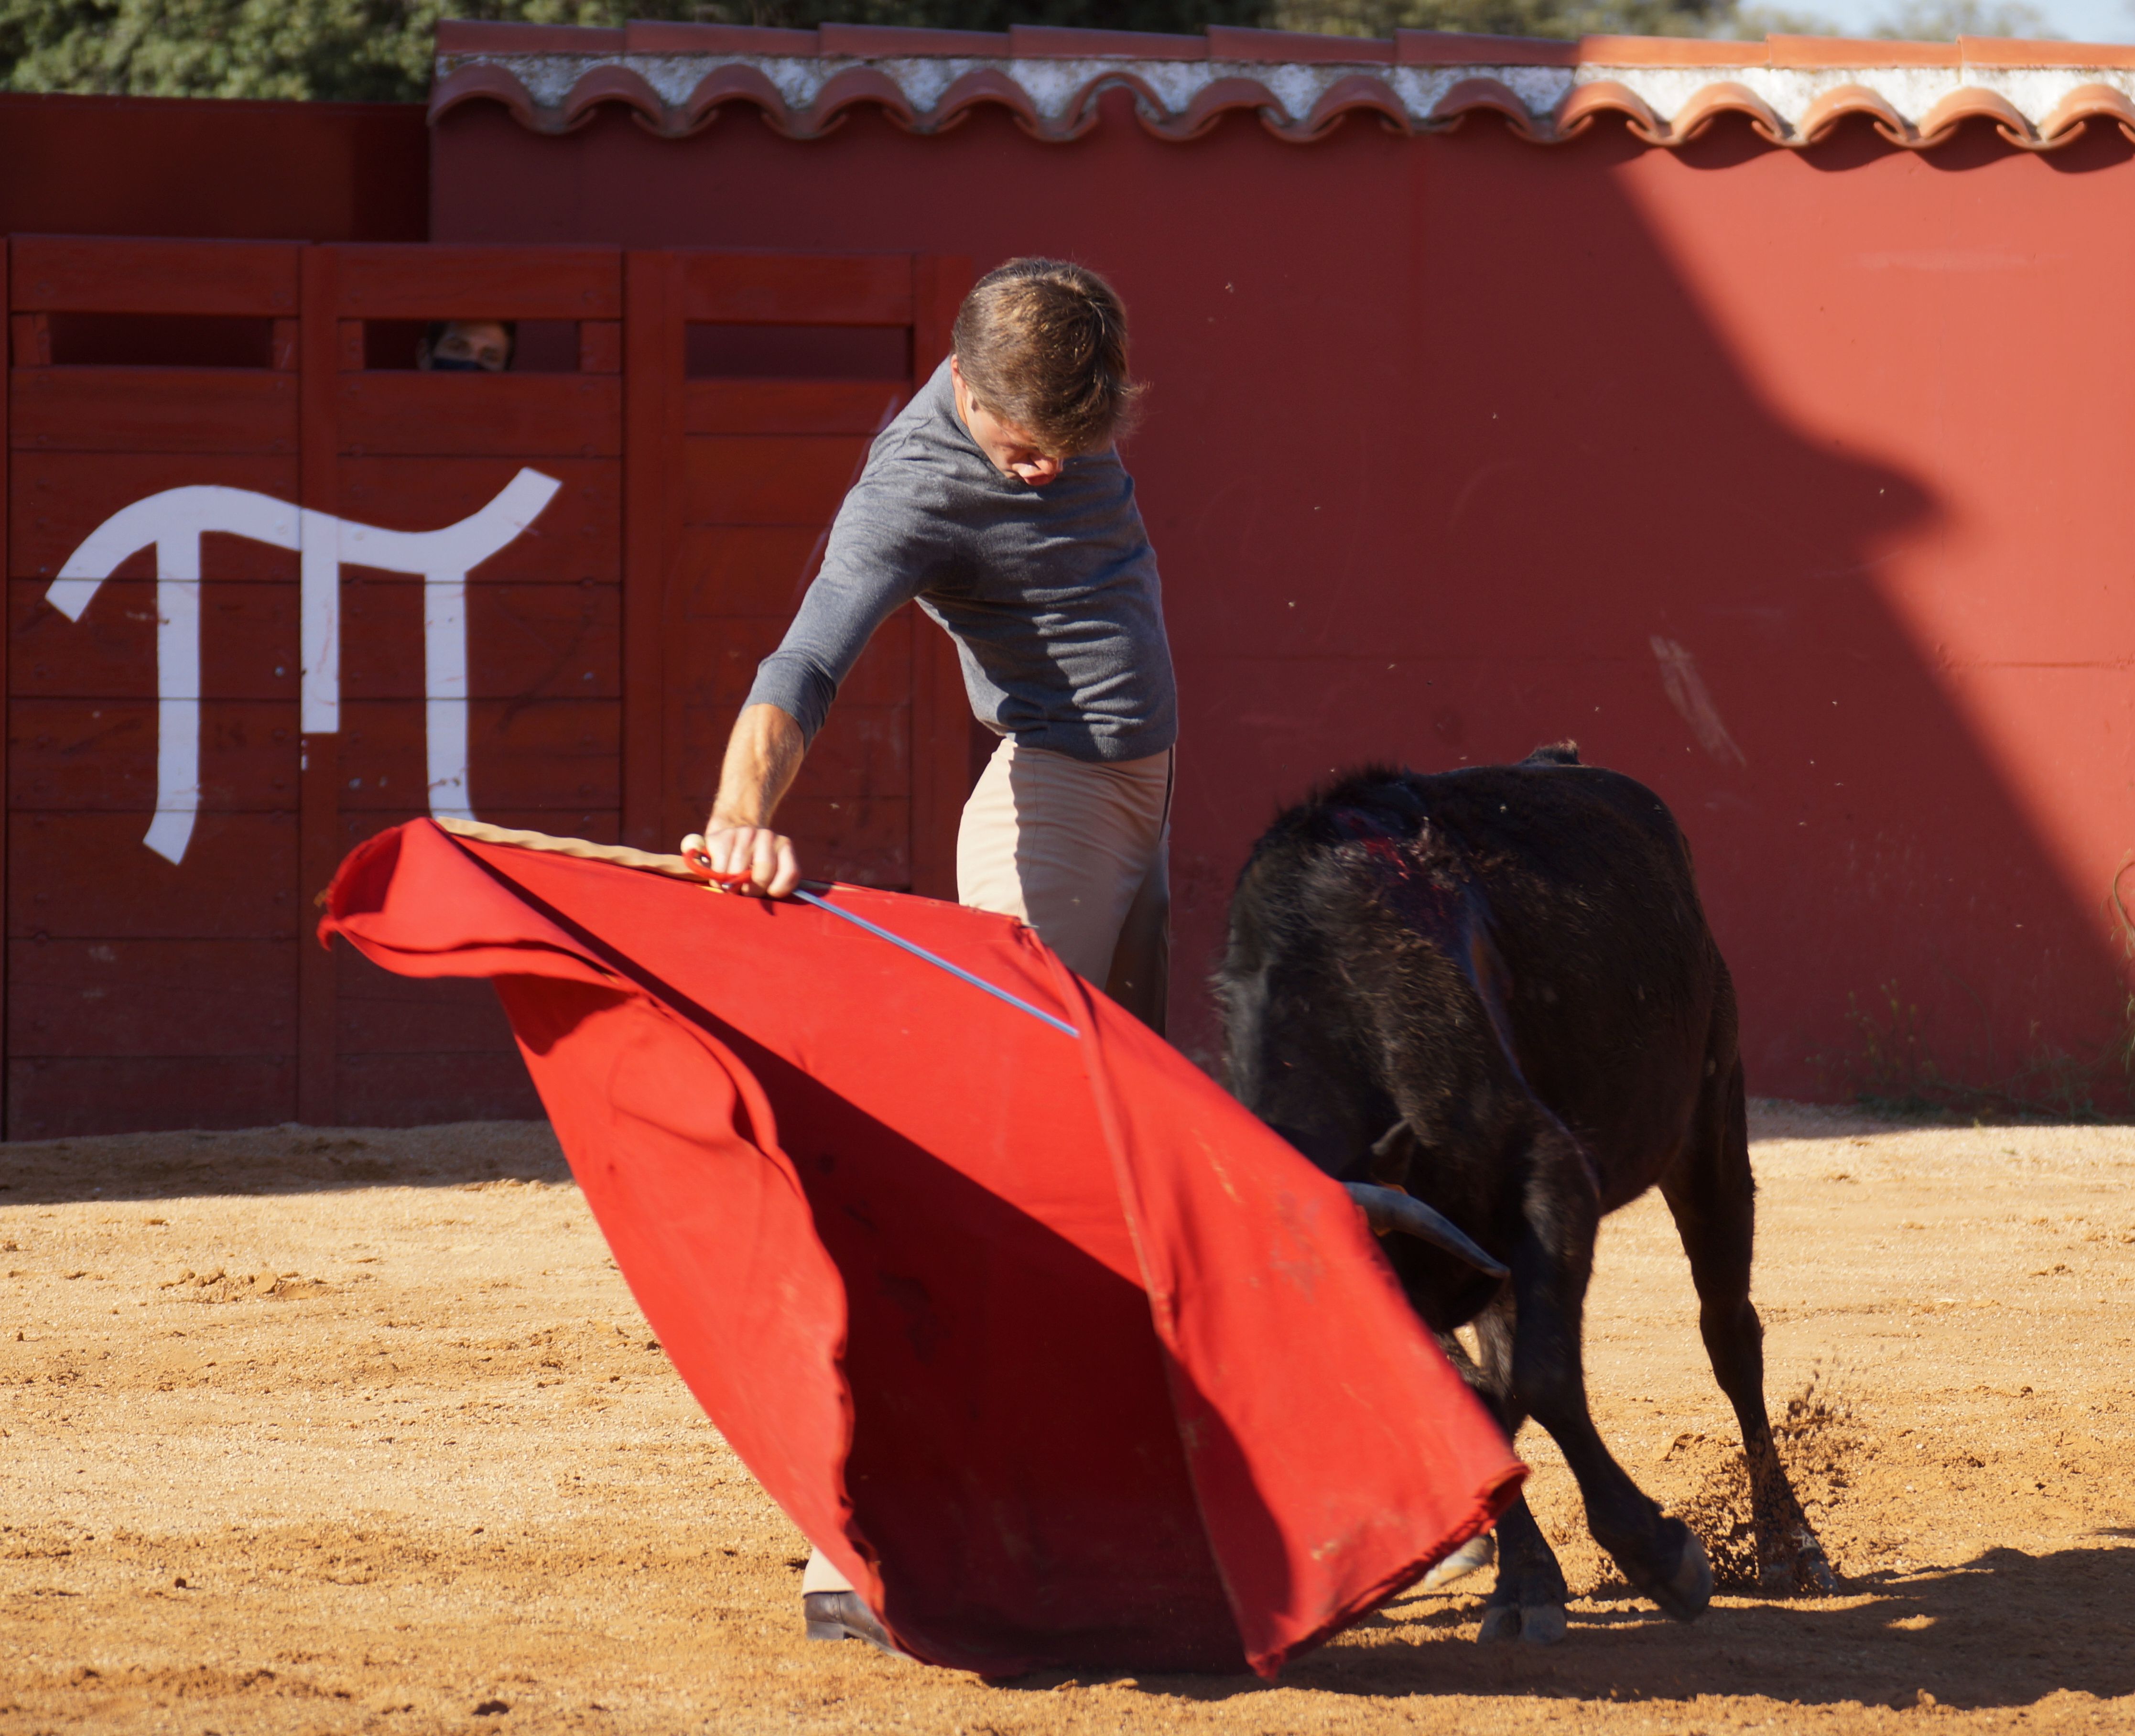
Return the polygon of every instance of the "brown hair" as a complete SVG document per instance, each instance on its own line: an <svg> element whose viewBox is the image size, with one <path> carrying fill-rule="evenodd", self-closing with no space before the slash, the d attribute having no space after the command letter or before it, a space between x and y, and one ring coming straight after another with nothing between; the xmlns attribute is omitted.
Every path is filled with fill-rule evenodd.
<svg viewBox="0 0 2135 1736"><path fill-rule="evenodd" d="M1114 289L1099 275L1070 262L1038 258L1011 259L984 276L967 296L954 322L952 342L960 373L972 396L992 414L1031 434L1047 452L1066 457L1101 449L1127 430L1142 386L1129 378L1126 309Z"/></svg>

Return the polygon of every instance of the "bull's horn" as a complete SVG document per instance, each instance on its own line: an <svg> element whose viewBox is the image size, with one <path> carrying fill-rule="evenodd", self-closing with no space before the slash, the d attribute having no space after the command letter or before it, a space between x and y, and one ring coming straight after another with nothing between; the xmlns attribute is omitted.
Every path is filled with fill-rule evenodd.
<svg viewBox="0 0 2135 1736"><path fill-rule="evenodd" d="M1397 1230L1418 1238L1468 1263L1487 1275L1501 1279L1509 1276L1508 1269L1496 1261L1441 1213L1397 1189L1368 1183L1350 1182L1343 1184L1375 1232Z"/></svg>

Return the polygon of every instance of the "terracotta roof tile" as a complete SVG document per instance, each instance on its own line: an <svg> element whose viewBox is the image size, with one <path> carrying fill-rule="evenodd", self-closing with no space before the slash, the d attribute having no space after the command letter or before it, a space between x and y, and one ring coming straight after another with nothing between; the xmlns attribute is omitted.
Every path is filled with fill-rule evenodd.
<svg viewBox="0 0 2135 1736"><path fill-rule="evenodd" d="M1775 36L1761 43L1595 36L1576 42L1402 31L1392 41L1213 27L1202 38L1019 26L1002 34L826 24L814 32L641 22L622 31L457 22L440 25L433 119L467 103L498 101L530 129L567 132L603 104L628 107L655 133L679 137L705 126L729 103L751 105L788 137L820 137L854 107L876 107L914 133L940 132L980 104L1008 108L1027 132L1051 141L1078 138L1100 123L1101 90L1126 85L1139 124L1165 139L1192 138L1242 111L1283 138L1303 143L1365 115L1411 133L1447 130L1477 113L1494 113L1523 138L1553 144L1611 118L1655 146L1686 143L1727 114L1741 114L1763 138L1791 148L1810 147L1851 116L1866 115L1892 143L1925 150L1982 120L2022 149L2055 149L2095 122L2135 136L2135 48L1973 39L1939 45Z"/></svg>
<svg viewBox="0 0 2135 1736"><path fill-rule="evenodd" d="M2135 139L2135 103L2124 91L2101 84L2085 84L2074 88L2036 128L2045 148L2080 134L2085 123L2094 119L2118 124L2124 134Z"/></svg>
<svg viewBox="0 0 2135 1736"><path fill-rule="evenodd" d="M1786 128L1769 104L1740 81L1718 81L1701 86L1689 96L1672 118L1670 143L1680 144L1692 141L1708 129L1714 121L1727 113L1739 113L1747 117L1753 129L1769 143L1784 143Z"/></svg>
<svg viewBox="0 0 2135 1736"><path fill-rule="evenodd" d="M2007 141L2021 145L2028 141L2029 124L2020 109L2006 96L1992 90L1962 87L1939 99L1918 123L1915 134L1923 142L1938 141L1968 119L1983 119L1991 121Z"/></svg>
<svg viewBox="0 0 2135 1736"><path fill-rule="evenodd" d="M1636 136L1649 143L1665 143L1669 128L1636 91L1617 80L1600 80L1574 85L1552 117L1559 138L1574 137L1605 115L1620 115L1628 129Z"/></svg>
<svg viewBox="0 0 2135 1736"><path fill-rule="evenodd" d="M1871 87L1849 82L1825 90L1813 99L1798 124L1802 134L1808 139L1821 138L1846 117L1865 114L1875 124L1876 130L1892 143L1902 144L1911 142L1905 120L1890 101Z"/></svg>

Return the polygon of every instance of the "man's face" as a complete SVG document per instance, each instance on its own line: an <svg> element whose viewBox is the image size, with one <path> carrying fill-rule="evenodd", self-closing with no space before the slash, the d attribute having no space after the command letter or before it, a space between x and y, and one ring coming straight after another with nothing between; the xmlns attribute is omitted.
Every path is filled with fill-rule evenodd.
<svg viewBox="0 0 2135 1736"><path fill-rule="evenodd" d="M987 410L971 395L955 357L951 357L951 369L958 415L988 460L1000 472L1034 487L1043 487L1058 478L1064 467L1065 458L1044 452L1032 435Z"/></svg>
<svg viewBox="0 0 2135 1736"><path fill-rule="evenodd" d="M437 368L440 363L456 370L474 369L491 372L503 372L509 366L511 347L511 337L501 322L476 319L449 321L433 343L426 347L420 362L425 369Z"/></svg>

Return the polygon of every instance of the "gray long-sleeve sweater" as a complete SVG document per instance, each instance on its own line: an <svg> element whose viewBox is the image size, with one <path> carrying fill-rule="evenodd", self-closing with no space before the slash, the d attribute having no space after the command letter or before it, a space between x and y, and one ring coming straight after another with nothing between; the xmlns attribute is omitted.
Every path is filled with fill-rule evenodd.
<svg viewBox="0 0 2135 1736"><path fill-rule="evenodd" d="M761 663L747 703L771 703L792 716L811 742L842 681L878 627L899 604L912 599L956 639L974 715L997 733L1088 761L1124 761L1164 751L1176 738L1176 701L1155 560L1134 498L1134 484L1113 451L1072 458L1053 483L1036 489L995 469L958 418L946 361L874 444L860 478L839 508L821 565L779 648Z"/></svg>

